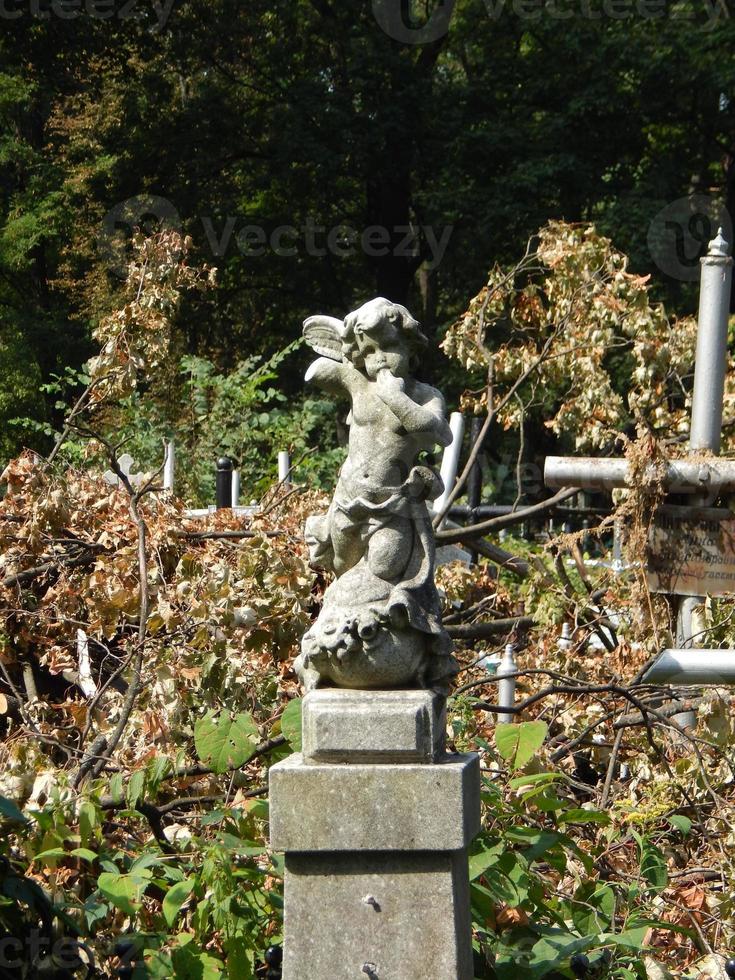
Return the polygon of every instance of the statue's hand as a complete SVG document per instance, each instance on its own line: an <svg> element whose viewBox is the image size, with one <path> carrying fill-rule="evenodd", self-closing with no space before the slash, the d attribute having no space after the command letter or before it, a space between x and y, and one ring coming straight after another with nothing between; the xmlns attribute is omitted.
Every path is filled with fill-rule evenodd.
<svg viewBox="0 0 735 980"><path fill-rule="evenodd" d="M376 381L379 392L391 393L396 391L400 392L404 392L405 388L405 382L403 378L397 377L392 374L389 368L382 368L377 375Z"/></svg>

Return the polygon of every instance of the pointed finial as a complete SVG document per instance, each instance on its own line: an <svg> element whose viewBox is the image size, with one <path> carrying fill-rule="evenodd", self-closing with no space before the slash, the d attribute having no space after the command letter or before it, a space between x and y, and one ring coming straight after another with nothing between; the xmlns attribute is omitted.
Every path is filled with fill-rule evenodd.
<svg viewBox="0 0 735 980"><path fill-rule="evenodd" d="M730 253L730 245L724 236L722 227L720 225L717 235L709 244L708 251L708 255L715 257L727 257Z"/></svg>

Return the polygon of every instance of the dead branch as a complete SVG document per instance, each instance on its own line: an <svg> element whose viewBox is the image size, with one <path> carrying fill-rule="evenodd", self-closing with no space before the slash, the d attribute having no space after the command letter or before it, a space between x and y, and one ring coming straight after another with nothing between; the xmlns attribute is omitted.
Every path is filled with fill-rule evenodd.
<svg viewBox="0 0 735 980"><path fill-rule="evenodd" d="M517 379L506 394L495 407L489 409L483 425L471 450L464 468L450 492L440 513L435 516L433 522L435 528L439 527L446 516L451 506L463 490L473 466L477 461L482 445L492 423L498 414L515 395L529 377L543 362L559 332L561 326L557 325L546 340L538 357Z"/></svg>
<svg viewBox="0 0 735 980"><path fill-rule="evenodd" d="M446 625L445 628L450 637L463 640L493 637L516 630L522 631L529 629L535 625L535 620L529 616L521 616L513 618L501 619L487 622L471 624L454 624Z"/></svg>
<svg viewBox="0 0 735 980"><path fill-rule="evenodd" d="M83 567L94 562L99 554L103 553L106 549L99 544L87 544L88 553L68 558L60 557L46 562L42 564L7 577L0 584L6 588L26 585L29 583L51 571L69 568Z"/></svg>
<svg viewBox="0 0 735 980"><path fill-rule="evenodd" d="M517 511L460 528L442 529L436 531L435 536L438 542L445 544L461 541L476 535L483 535L520 523L529 518L554 508L561 502L571 497L580 491L576 488L563 488L553 496L539 503Z"/></svg>

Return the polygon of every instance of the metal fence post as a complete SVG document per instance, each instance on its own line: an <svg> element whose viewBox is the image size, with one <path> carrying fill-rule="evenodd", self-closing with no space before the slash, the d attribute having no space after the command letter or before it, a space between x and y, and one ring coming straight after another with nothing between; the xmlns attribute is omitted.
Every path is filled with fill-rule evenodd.
<svg viewBox="0 0 735 980"><path fill-rule="evenodd" d="M701 273L694 383L691 414L689 449L693 453L703 449L719 454L720 450L725 376L727 367L727 339L733 260L729 253L730 248L720 229L716 238L710 242L707 254L701 259ZM704 600L700 597L685 597L680 600L677 617L677 642L682 646L692 645L692 614L695 607ZM691 502L695 505L713 504L705 494L696 496Z"/></svg>
<svg viewBox="0 0 735 980"><path fill-rule="evenodd" d="M692 451L706 449L719 454L721 437L724 385L727 362L727 336L733 260L729 253L730 248L720 229L716 238L709 243L708 253L701 259L701 279L699 303L694 385L692 403L689 447Z"/></svg>
<svg viewBox="0 0 735 980"><path fill-rule="evenodd" d="M436 515L442 511L455 483L464 432L464 419L461 413L455 412L450 415L449 425L452 435L452 443L445 448L440 467L440 476L444 486L442 494L434 501L432 507L433 511Z"/></svg>
<svg viewBox="0 0 735 980"><path fill-rule="evenodd" d="M290 456L288 451L279 451L278 456L278 482L284 485L289 485L291 482L291 465Z"/></svg>
<svg viewBox="0 0 735 980"><path fill-rule="evenodd" d="M498 684L498 706L505 708L512 708L515 704L516 676L517 667L514 655L514 646L507 643L503 657L496 673L497 677L502 678ZM496 724L512 723L516 720L513 713L499 712L496 716Z"/></svg>
<svg viewBox="0 0 735 980"><path fill-rule="evenodd" d="M167 440L165 444L164 470L163 473L163 489L172 493L174 489L175 467L175 446L173 440Z"/></svg>
<svg viewBox="0 0 735 980"><path fill-rule="evenodd" d="M223 456L217 459L216 468L216 509L223 509L231 508L232 504L232 488L233 462L228 456Z"/></svg>

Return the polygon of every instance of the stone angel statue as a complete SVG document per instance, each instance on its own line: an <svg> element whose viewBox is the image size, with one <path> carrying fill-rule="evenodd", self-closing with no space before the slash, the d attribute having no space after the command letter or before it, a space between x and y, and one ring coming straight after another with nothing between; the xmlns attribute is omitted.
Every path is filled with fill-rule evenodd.
<svg viewBox="0 0 735 980"><path fill-rule="evenodd" d="M439 600L434 582L434 541L428 505L443 489L435 470L419 462L419 455L451 442L442 394L436 389L411 377L428 342L408 309L378 297L342 319L325 316L310 316L303 325L306 342L320 356L310 366L305 379L332 393L350 398L348 450L328 513L307 518L306 535L312 562L334 573L337 579L327 589L321 614L304 638L295 666L307 690L324 682L352 688L428 687L442 693L456 668L449 639L441 624Z"/></svg>

